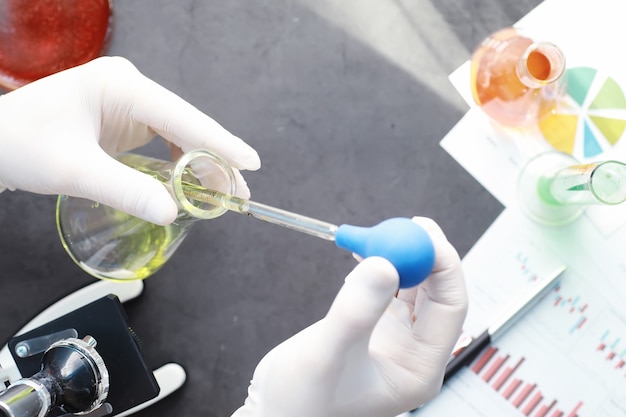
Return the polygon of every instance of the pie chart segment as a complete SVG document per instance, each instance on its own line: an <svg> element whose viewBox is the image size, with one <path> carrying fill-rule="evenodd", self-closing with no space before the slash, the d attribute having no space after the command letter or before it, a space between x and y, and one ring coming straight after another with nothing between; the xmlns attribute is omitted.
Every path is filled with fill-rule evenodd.
<svg viewBox="0 0 626 417"><path fill-rule="evenodd" d="M567 96L554 113L539 121L539 128L546 141L555 149L573 155L578 158L585 158L596 157L617 144L623 136L626 129L626 97L622 88L616 80L603 74L594 68L586 67L575 67L567 70L565 75Z"/></svg>
<svg viewBox="0 0 626 417"><path fill-rule="evenodd" d="M602 149L597 140L590 127L588 122L585 119L584 124L584 155L596 155L601 153Z"/></svg>
<svg viewBox="0 0 626 417"><path fill-rule="evenodd" d="M557 113L545 118L540 121L540 129L552 147L556 150L570 154L573 154L575 139L577 134L578 122L579 116L572 114L559 114Z"/></svg>
<svg viewBox="0 0 626 417"><path fill-rule="evenodd" d="M564 76L567 88L567 93L579 106L583 106L585 100L595 76L597 72L595 69L586 67L580 67L575 70L568 70Z"/></svg>
<svg viewBox="0 0 626 417"><path fill-rule="evenodd" d="M613 118L609 118L600 116L596 116L590 115L589 118L594 124L611 145L615 145L619 140L622 136L626 127L626 120L622 120Z"/></svg>
<svg viewBox="0 0 626 417"><path fill-rule="evenodd" d="M626 99L622 90L617 82L611 78L607 78L600 90L589 106L589 109L622 109L626 108Z"/></svg>

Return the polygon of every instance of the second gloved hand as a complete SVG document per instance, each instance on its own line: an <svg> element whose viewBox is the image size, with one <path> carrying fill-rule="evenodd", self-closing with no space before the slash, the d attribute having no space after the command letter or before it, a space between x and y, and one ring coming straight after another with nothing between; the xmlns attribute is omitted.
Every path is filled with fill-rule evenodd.
<svg viewBox="0 0 626 417"><path fill-rule="evenodd" d="M176 204L161 183L118 162L110 156L140 147L159 135L184 152L196 149L212 150L229 162L234 169L237 179L238 197L249 198L249 190L238 170L254 170L260 168L260 160L254 149L230 133L212 119L176 95L144 76L127 60L117 57L104 57L34 82L0 97L0 191L5 188L22 190L42 194L62 194L85 198L105 204L163 226L173 221L177 213Z"/></svg>
<svg viewBox="0 0 626 417"><path fill-rule="evenodd" d="M467 298L459 256L438 226L430 219L414 218L429 234L435 246L435 263L433 273L418 287L397 292L399 283L397 272L389 262L382 258L368 258L361 262L347 278L325 318L289 339L269 352L256 367L245 404L231 417L391 417L418 407L434 397L440 390L447 361L460 334L467 308Z"/></svg>

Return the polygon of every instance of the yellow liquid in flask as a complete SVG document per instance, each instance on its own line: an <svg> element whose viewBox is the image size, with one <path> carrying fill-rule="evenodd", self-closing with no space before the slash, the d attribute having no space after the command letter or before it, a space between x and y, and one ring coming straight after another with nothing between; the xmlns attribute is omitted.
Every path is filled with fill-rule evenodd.
<svg viewBox="0 0 626 417"><path fill-rule="evenodd" d="M108 206L85 199L60 195L57 204L57 226L62 243L71 258L85 271L98 278L116 281L127 281L147 278L160 269L173 255L197 220L215 218L228 210L208 202L189 199L183 195L188 188L190 192L197 190L204 178L208 183L219 180L220 172L230 184L229 194L234 194L236 190L234 175L229 165L216 155L206 151L199 150L186 153L174 163L136 154L123 154L116 156L119 161L161 182L171 193L179 208L178 215L174 222L166 226L156 225Z"/></svg>
<svg viewBox="0 0 626 417"><path fill-rule="evenodd" d="M187 227L181 227L181 223L186 223L185 219L178 219L171 225L159 226L104 205L94 203L88 200L61 196L57 205L72 204L71 211L66 207L61 212L81 213L81 215L65 219L57 217L59 231L63 245L74 261L88 273L99 278L117 281L144 279L152 275L166 263L185 237Z"/></svg>
<svg viewBox="0 0 626 417"><path fill-rule="evenodd" d="M62 243L71 258L85 271L98 278L116 281L126 281L144 279L152 275L165 264L176 250L187 234L189 226L196 220L183 211L179 212L177 219L171 224L166 226L159 226L105 205L96 203L90 200L75 197L59 196L57 203L57 226ZM168 179L162 170L164 162L159 160L132 154L123 154L118 159L122 162L166 184ZM165 174L170 174L166 169Z"/></svg>

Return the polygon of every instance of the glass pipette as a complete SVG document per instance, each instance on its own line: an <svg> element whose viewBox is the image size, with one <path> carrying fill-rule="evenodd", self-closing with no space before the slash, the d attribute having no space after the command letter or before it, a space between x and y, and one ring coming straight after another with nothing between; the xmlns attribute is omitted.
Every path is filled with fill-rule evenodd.
<svg viewBox="0 0 626 417"><path fill-rule="evenodd" d="M183 191L187 198L213 205L225 208L231 211L247 215L252 217L326 240L334 241L338 227L336 225L305 216L245 199L240 198L220 192L189 184L184 184Z"/></svg>
<svg viewBox="0 0 626 417"><path fill-rule="evenodd" d="M193 184L183 183L183 193L188 199L220 207L326 240L335 241L337 246L348 250L364 258L371 256L381 256L390 261L396 268L400 276L400 288L407 288L419 284L431 273L434 262L434 249L427 232L408 218L394 218L384 221L373 227L360 227L348 225L339 226L295 213L209 189Z"/></svg>

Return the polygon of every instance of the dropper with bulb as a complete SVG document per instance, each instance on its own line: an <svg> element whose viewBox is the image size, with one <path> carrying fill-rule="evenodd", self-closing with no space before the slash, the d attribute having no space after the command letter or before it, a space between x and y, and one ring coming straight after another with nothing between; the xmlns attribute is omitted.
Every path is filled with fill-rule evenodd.
<svg viewBox="0 0 626 417"><path fill-rule="evenodd" d="M335 241L337 246L355 253L363 258L374 256L384 257L394 265L400 274L401 287L411 287L418 284L430 274L434 261L434 250L428 234L418 225L407 218L391 218L372 227L360 227L349 225L336 225L270 206L190 184L182 184L186 198L215 205L271 223L326 240Z"/></svg>
<svg viewBox="0 0 626 417"><path fill-rule="evenodd" d="M362 258L380 256L391 262L399 273L401 289L419 285L431 272L434 264L434 249L428 233L409 218L391 218L371 227L360 227L346 224L336 225L235 196L235 177L230 165L214 153L202 149L186 153L173 163L133 154L125 154L118 157L120 161L163 182L177 202L181 211L176 221L170 226L157 226L105 206L67 196L60 196L57 206L57 224L64 247L79 266L96 277L120 281L147 278L166 262L185 237L190 224L196 220L216 218L229 210L327 240L334 241L337 246L352 252ZM204 185L208 180L194 172L211 172L215 176L215 165L222 170L230 186L226 192L212 189Z"/></svg>

